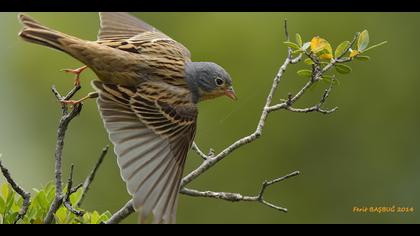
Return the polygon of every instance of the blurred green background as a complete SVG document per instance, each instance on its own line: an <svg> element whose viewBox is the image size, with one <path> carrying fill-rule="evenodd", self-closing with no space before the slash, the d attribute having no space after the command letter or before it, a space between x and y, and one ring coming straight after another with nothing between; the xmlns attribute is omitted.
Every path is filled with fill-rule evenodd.
<svg viewBox="0 0 420 236"><path fill-rule="evenodd" d="M307 42L316 34L328 39L334 48L343 40L351 40L355 32L368 29L372 44L387 40L388 44L368 53L373 60L366 62L352 62L353 74L338 77L342 84L334 89L326 107L340 106L340 110L328 116L317 114L300 114L283 111L270 114L262 138L240 149L188 186L202 190L227 191L253 195L258 193L262 182L297 170L303 172L300 176L273 186L266 192L266 199L289 209L289 213L285 214L256 203L243 202L237 203L180 195L177 223L420 223L420 217L420 170L420 110L419 101L420 75L418 57L420 50L416 43L420 37L418 13L136 13L141 18L185 45L192 51L194 61L213 61L223 66L232 75L239 100L233 103L226 98L200 104L200 113L196 141L203 150L214 148L217 152L239 138L252 132L255 128L273 78L286 55L282 21L287 17L291 36L298 31ZM0 47L0 152L4 161L18 181L27 189L40 186L53 179L53 159L57 126L60 113L59 105L50 91L50 86L54 84L63 92L71 89L73 76L59 71L64 68L75 68L81 66L79 62L60 52L24 42L17 37L20 27L15 13L0 13L1 42ZM103 147L109 143L94 101L86 102L81 115L72 122L65 142L64 157L65 177L71 163L75 163L75 180L81 182L89 172ZM85 203L87 209L113 212L121 207L129 198L112 153L105 159ZM32 13L33 17L52 28L86 39L95 40L99 23L97 13ZM306 82L294 73L304 65L289 66L280 86L275 101L300 88ZM353 206L393 206L415 207L418 212L410 213L366 214L352 212ZM298 105L302 106L316 104L322 93L324 84L305 96ZM82 90L79 97L93 90L88 81L96 77L89 71L82 75ZM202 160L190 152L185 173L198 166ZM134 214L125 223L137 222Z"/></svg>

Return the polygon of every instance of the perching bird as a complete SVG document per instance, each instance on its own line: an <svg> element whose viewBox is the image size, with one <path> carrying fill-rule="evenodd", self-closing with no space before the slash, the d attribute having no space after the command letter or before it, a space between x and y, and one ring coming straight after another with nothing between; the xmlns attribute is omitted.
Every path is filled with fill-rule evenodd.
<svg viewBox="0 0 420 236"><path fill-rule="evenodd" d="M153 223L175 223L177 202L186 156L192 144L195 135L197 115L197 102L226 95L232 99L236 98L229 74L220 66L211 62L191 62L189 50L179 43L146 23L126 13L100 13L100 29L97 41L87 41L47 28L26 15L19 13L19 18L24 27L19 35L25 40L62 51L77 59L94 71L99 79L92 82L99 95L97 102L105 127L113 144L122 176L133 199L134 208L139 211L141 222L153 213ZM72 71L78 75L84 68Z"/></svg>

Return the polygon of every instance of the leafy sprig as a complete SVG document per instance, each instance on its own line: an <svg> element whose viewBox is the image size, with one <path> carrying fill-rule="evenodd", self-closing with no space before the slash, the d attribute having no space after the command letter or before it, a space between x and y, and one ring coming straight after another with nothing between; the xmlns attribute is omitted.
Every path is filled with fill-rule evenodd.
<svg viewBox="0 0 420 236"><path fill-rule="evenodd" d="M348 74L352 72L352 68L348 65L345 64L351 62L355 59L359 61L368 61L372 58L366 55L366 52L383 45L387 43L386 41L373 45L369 47L370 41L369 32L365 30L357 34L356 42L344 41L337 46L334 51L330 43L325 39L315 35L311 40L305 43L300 34L296 33L295 42L289 41L284 42L292 51L292 55L303 54L307 56L307 58L303 60L305 64L312 66L316 64L322 69L332 62L336 73L328 74L323 74L321 80L330 83L333 78L337 79L337 74ZM311 78L313 75L313 68L309 69L303 69L297 71L298 76L305 78Z"/></svg>

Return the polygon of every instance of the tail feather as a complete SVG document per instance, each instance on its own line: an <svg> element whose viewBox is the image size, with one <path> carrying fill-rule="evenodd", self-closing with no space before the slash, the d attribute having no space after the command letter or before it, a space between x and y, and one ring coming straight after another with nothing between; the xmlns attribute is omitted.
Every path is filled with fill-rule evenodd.
<svg viewBox="0 0 420 236"><path fill-rule="evenodd" d="M51 29L41 24L27 15L20 13L18 16L18 18L24 27L19 34L20 37L26 41L42 45L66 52L68 53L66 49L66 45L63 40L68 40L74 38L57 31Z"/></svg>
<svg viewBox="0 0 420 236"><path fill-rule="evenodd" d="M62 44L59 42L60 36L53 32L44 30L32 29L24 29L20 32L19 36L23 38L26 41L42 45L56 49L61 51L65 51Z"/></svg>
<svg viewBox="0 0 420 236"><path fill-rule="evenodd" d="M32 18L22 13L19 13L18 16L18 18L22 24L23 24L25 28L42 29L46 30L50 30L50 29L42 25L38 22Z"/></svg>

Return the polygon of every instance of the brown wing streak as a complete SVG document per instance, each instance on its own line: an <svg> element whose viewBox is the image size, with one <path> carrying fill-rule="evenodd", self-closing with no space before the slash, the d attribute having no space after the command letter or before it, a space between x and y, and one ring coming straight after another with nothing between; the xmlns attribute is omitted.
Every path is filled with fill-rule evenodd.
<svg viewBox="0 0 420 236"><path fill-rule="evenodd" d="M130 105L132 109L144 123L147 126L155 132L155 133L167 138L172 142L178 142L178 139L185 139L189 142L182 145L190 146L194 135L197 115L197 110L196 105L191 102L188 95L188 90L177 88L165 88L171 86L166 84L155 82L147 82L142 84L135 95L131 97ZM164 87L159 89L160 85ZM160 91L157 93L154 91Z"/></svg>
<svg viewBox="0 0 420 236"><path fill-rule="evenodd" d="M157 31L146 31L130 38L110 39L106 39L98 40L97 43L132 53L136 53L144 55L152 55L165 57L169 57L173 59L185 61L190 61L191 55L190 51L186 47L162 33Z"/></svg>

